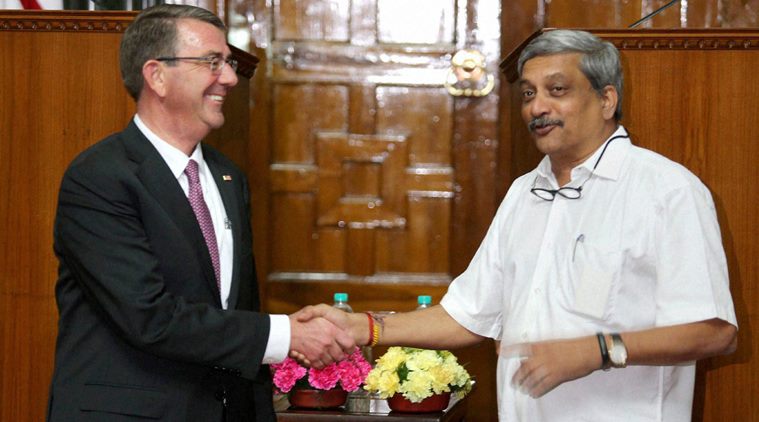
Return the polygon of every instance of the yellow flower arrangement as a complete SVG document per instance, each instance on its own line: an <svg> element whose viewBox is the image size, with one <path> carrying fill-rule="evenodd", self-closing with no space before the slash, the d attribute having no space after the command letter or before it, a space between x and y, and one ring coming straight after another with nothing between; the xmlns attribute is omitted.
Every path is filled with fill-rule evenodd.
<svg viewBox="0 0 759 422"><path fill-rule="evenodd" d="M390 347L386 353L376 361L376 365L369 373L366 379L364 388L368 391L378 393L380 398L387 399L398 393L402 394L405 398L414 403L418 403L428 397L446 392L458 392L464 395L471 390L471 378L467 371L458 363L457 359L451 352L402 347Z"/></svg>

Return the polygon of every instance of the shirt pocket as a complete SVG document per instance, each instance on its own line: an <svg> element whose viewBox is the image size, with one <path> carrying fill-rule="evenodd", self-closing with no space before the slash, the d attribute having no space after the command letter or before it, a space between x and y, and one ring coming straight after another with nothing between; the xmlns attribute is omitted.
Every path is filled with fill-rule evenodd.
<svg viewBox="0 0 759 422"><path fill-rule="evenodd" d="M569 296L570 307L573 312L583 316L598 320L608 320L611 314L620 278L622 259L622 253L619 251L602 244L596 244L580 238L576 242L569 259L570 272L569 277L571 288Z"/></svg>

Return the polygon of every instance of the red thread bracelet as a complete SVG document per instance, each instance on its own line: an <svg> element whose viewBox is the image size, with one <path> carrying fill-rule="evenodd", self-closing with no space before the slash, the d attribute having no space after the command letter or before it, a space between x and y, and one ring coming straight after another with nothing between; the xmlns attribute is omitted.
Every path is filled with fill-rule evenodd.
<svg viewBox="0 0 759 422"><path fill-rule="evenodd" d="M372 345L374 337L374 320L370 313L366 312L365 314L367 315L369 324L369 335L368 340L366 344L367 346Z"/></svg>

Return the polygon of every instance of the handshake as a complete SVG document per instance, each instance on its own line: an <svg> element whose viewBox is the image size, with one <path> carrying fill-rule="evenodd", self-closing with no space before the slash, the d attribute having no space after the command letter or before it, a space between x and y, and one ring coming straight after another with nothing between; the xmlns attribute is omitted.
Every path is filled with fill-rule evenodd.
<svg viewBox="0 0 759 422"><path fill-rule="evenodd" d="M369 318L364 313L352 314L325 304L308 306L293 314L289 315L291 328L290 351L290 356L304 365L320 369L334 362L340 361L346 358L355 350L356 346L369 344L370 334Z"/></svg>

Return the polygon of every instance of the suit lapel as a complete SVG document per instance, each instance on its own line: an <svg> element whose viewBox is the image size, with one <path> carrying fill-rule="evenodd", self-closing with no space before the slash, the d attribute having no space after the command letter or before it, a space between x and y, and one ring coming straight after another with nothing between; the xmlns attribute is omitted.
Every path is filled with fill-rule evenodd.
<svg viewBox="0 0 759 422"><path fill-rule="evenodd" d="M122 134L127 152L132 160L139 164L137 176L143 183L146 189L151 192L153 197L173 220L196 252L211 296L213 297L217 306L221 307L219 295L212 263L202 232L187 198L173 174L158 152L139 130L132 121Z"/></svg>
<svg viewBox="0 0 759 422"><path fill-rule="evenodd" d="M240 247L242 243L241 233L242 223L241 219L242 203L237 193L241 191L239 186L240 180L233 180L231 175L235 173L221 162L214 151L204 148L203 153L206 163L211 171L214 180L217 186L232 230L233 242L233 259L232 274L230 292L228 299L228 309L235 309L239 295L240 269Z"/></svg>

